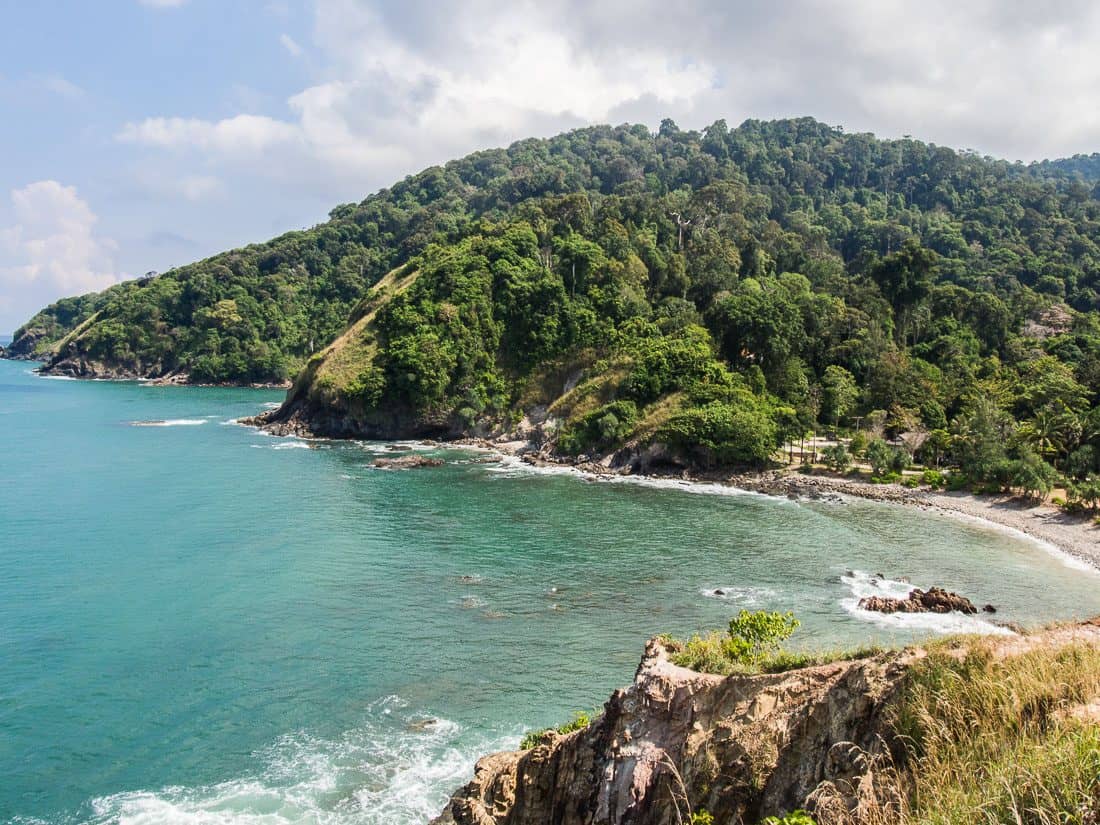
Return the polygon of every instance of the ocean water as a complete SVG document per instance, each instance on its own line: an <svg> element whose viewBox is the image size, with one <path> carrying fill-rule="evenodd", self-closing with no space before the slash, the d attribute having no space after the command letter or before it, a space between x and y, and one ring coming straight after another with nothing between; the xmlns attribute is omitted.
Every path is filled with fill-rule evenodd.
<svg viewBox="0 0 1100 825"><path fill-rule="evenodd" d="M335 443L272 438L232 422L279 400L274 392L56 380L32 376L28 363L0 362L0 821L63 823L415 823L429 820L485 751L516 745L524 730L564 721L576 710L598 708L612 689L629 681L648 636L721 627L740 607L794 610L804 623L793 642L809 647L910 639L951 630L991 629L981 618L873 616L854 607L861 594L939 583L1001 608L996 618L1028 623L1100 613L1100 577L1019 536L901 507L861 502L795 502L698 484L595 481L562 471L540 472L481 453L411 444ZM425 450L448 460L440 469L375 470L374 457Z"/></svg>

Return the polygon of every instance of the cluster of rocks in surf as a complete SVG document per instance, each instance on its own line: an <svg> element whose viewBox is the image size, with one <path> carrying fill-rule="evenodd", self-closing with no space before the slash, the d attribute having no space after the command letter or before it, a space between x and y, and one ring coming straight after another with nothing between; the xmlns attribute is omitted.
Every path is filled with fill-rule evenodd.
<svg viewBox="0 0 1100 825"><path fill-rule="evenodd" d="M965 597L938 587L931 587L926 591L916 588L912 589L905 599L881 596L870 596L860 599L858 607L866 610L890 614L897 613L936 613L943 614L955 612L971 615L979 612L977 607ZM982 608L983 612L992 613L997 612L993 605L987 604Z"/></svg>
<svg viewBox="0 0 1100 825"><path fill-rule="evenodd" d="M376 458L373 463L374 467L386 469L410 469L442 466L445 462L441 459L414 454L392 458Z"/></svg>

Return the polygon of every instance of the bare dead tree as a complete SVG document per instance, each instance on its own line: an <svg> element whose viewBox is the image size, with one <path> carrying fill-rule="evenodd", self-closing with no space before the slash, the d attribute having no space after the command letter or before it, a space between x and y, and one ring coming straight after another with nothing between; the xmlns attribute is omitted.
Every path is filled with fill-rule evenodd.
<svg viewBox="0 0 1100 825"><path fill-rule="evenodd" d="M684 245L684 234L685 228L689 227L692 223L692 219L685 219L681 212L674 212L670 215L675 218L678 228L678 250L682 252Z"/></svg>

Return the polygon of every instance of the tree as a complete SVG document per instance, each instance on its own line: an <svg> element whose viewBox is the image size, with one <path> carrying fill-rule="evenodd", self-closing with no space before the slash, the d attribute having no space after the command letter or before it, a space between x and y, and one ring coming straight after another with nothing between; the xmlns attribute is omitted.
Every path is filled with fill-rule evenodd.
<svg viewBox="0 0 1100 825"><path fill-rule="evenodd" d="M1021 490L1026 497L1036 499L1043 499L1050 492L1057 477L1056 471L1045 462L1033 451L1027 450L1022 452L1019 458L1012 462L1009 479L1011 485Z"/></svg>
<svg viewBox="0 0 1100 825"><path fill-rule="evenodd" d="M851 456L846 448L840 444L826 446L822 451L822 458L827 467L831 470L838 473L844 472L851 466L852 460Z"/></svg>
<svg viewBox="0 0 1100 825"><path fill-rule="evenodd" d="M850 411L859 395L859 390L854 377L848 370L836 365L829 365L825 370L822 379L822 411L833 421L834 427L839 425L839 420Z"/></svg>
<svg viewBox="0 0 1100 825"><path fill-rule="evenodd" d="M921 246L919 241L911 238L906 240L899 251L885 257L872 268L871 276L893 308L898 324L898 340L904 342L909 320L917 306L930 292L937 266L937 256L935 252Z"/></svg>

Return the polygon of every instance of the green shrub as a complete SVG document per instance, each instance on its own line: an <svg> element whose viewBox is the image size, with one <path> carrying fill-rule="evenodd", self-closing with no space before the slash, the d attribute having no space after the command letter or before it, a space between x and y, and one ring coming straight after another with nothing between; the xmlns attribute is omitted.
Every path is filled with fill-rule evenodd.
<svg viewBox="0 0 1100 825"><path fill-rule="evenodd" d="M821 452L823 461L830 470L840 473L848 469L851 465L852 461L851 456L846 448L841 444L826 446Z"/></svg>
<svg viewBox="0 0 1100 825"><path fill-rule="evenodd" d="M526 733L521 740L520 750L529 750L543 743L548 734L555 732L564 735L588 727L591 723L592 717L587 711L577 711L571 720L554 728L546 728Z"/></svg>
<svg viewBox="0 0 1100 825"><path fill-rule="evenodd" d="M862 431L857 431L851 438L848 447L852 455L858 457L862 457L868 447L869 441L866 433Z"/></svg>
<svg viewBox="0 0 1100 825"><path fill-rule="evenodd" d="M658 432L657 439L687 449L701 448L720 463L762 464L768 460L779 444L775 422L765 404L746 392L742 392L734 403L715 401L676 415Z"/></svg>
<svg viewBox="0 0 1100 825"><path fill-rule="evenodd" d="M932 469L925 469L921 476L921 483L934 489L943 488L947 482L947 478L943 473L938 470Z"/></svg>
<svg viewBox="0 0 1100 825"><path fill-rule="evenodd" d="M901 485L907 488L913 489L918 488L921 484L921 478L917 476L906 476L901 479Z"/></svg>
<svg viewBox="0 0 1100 825"><path fill-rule="evenodd" d="M780 817L770 816L761 821L761 825L816 825L810 814L803 810L797 810Z"/></svg>
<svg viewBox="0 0 1100 825"><path fill-rule="evenodd" d="M730 621L726 635L714 630L705 636L694 635L685 643L672 642L672 660L675 664L702 672L715 673L725 675L736 671L755 672L767 668L768 663L781 655L781 644L793 634L800 624L792 613L742 610Z"/></svg>
<svg viewBox="0 0 1100 825"><path fill-rule="evenodd" d="M969 480L965 474L953 472L946 477L946 490L954 492L965 490L969 484Z"/></svg>
<svg viewBox="0 0 1100 825"><path fill-rule="evenodd" d="M885 484L898 483L902 477L900 473L896 472L888 472L881 475L873 475L870 480L875 484Z"/></svg>
<svg viewBox="0 0 1100 825"><path fill-rule="evenodd" d="M558 448L566 453L575 455L593 450L613 448L621 444L633 431L637 423L638 413L636 404L629 400L618 400L605 405L575 421L569 422L563 427L558 439Z"/></svg>

